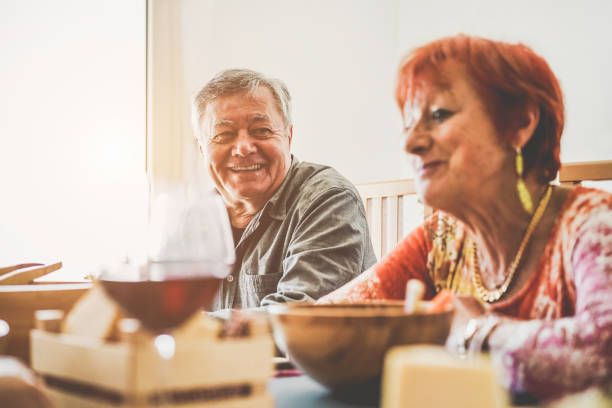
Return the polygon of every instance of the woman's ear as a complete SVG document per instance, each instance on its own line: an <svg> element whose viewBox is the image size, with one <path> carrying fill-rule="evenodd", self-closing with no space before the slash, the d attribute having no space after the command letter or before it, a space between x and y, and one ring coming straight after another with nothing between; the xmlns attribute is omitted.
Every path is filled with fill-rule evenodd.
<svg viewBox="0 0 612 408"><path fill-rule="evenodd" d="M519 117L519 122L515 131L513 143L513 147L516 151L517 148L523 148L529 141L532 137L540 121L540 111L539 106L531 102L526 105L524 111Z"/></svg>

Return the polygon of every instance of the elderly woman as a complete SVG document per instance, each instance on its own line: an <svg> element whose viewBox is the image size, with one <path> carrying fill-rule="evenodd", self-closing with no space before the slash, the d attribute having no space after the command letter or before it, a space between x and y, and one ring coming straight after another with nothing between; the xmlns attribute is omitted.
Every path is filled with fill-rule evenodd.
<svg viewBox="0 0 612 408"><path fill-rule="evenodd" d="M487 312L464 326L463 345L470 350L488 348L506 386L512 390L546 398L583 389L589 386L610 384L612 377L612 194L584 187L565 188L551 184L560 166L560 139L564 122L564 107L558 82L546 62L528 47L466 36L457 36L436 41L416 49L405 58L399 69L396 88L396 98L403 117L403 146L414 166L417 191L425 203L438 210L407 237L384 259L344 286L319 300L324 303L404 298L407 281L415 278L424 282L428 298L445 288L459 294L470 295L488 305Z"/></svg>

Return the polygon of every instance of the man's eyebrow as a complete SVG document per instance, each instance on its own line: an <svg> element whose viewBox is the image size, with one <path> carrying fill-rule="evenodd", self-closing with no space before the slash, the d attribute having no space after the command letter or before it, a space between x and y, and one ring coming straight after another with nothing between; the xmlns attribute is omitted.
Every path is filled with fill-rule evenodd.
<svg viewBox="0 0 612 408"><path fill-rule="evenodd" d="M249 118L249 122L254 122L269 121L270 119L268 115L266 114L262 114L256 113L258 114L254 114Z"/></svg>
<svg viewBox="0 0 612 408"><path fill-rule="evenodd" d="M233 123L233 121L229 120L216 120L214 124L214 128L215 127L227 125L232 125Z"/></svg>

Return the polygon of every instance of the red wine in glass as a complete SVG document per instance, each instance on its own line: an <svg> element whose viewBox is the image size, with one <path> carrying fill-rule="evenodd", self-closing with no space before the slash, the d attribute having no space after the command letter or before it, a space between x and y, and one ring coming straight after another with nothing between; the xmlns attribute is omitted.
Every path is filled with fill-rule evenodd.
<svg viewBox="0 0 612 408"><path fill-rule="evenodd" d="M175 272L160 279L156 279L148 273L141 274L127 273L106 273L102 275L101 282L106 292L122 309L125 313L139 320L144 327L154 333L160 333L169 332L181 325L197 311L211 306L217 295L224 273L219 273L219 265L216 271L210 271L211 265L204 263L195 263L177 262L161 266L166 269L171 269ZM185 273L176 273L177 269L183 269Z"/></svg>

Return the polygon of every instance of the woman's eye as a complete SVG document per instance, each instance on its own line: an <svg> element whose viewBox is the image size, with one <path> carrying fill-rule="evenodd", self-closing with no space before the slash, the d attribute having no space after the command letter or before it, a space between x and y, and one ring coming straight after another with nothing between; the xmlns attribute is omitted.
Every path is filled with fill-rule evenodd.
<svg viewBox="0 0 612 408"><path fill-rule="evenodd" d="M444 109L437 109L432 112L432 118L434 121L439 123L450 117L453 113L451 111Z"/></svg>

